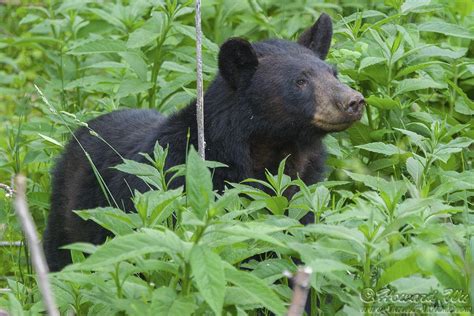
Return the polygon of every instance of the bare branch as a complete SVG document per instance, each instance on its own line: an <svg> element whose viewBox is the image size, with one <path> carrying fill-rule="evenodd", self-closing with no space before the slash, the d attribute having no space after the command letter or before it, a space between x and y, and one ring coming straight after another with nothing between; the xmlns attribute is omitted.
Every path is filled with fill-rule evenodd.
<svg viewBox="0 0 474 316"><path fill-rule="evenodd" d="M310 278L313 270L309 267L300 267L297 272L295 276L292 278L293 282L293 295L291 304L288 311L288 316L298 316L302 315L304 311L307 298L310 287Z"/></svg>
<svg viewBox="0 0 474 316"><path fill-rule="evenodd" d="M6 196L8 197L12 197L13 196L15 192L14 189L7 185L2 183L0 183L0 189L2 189L6 192Z"/></svg>
<svg viewBox="0 0 474 316"><path fill-rule="evenodd" d="M37 280L39 288L42 294L44 304L49 316L60 316L59 312L56 307L50 284L48 278L48 269L44 255L37 233L36 228L30 213L29 212L26 197L26 178L19 174L15 179L15 186L17 191L14 203L17 216L19 219L24 233L26 237L28 247L30 251L33 266L37 274Z"/></svg>
<svg viewBox="0 0 474 316"><path fill-rule="evenodd" d="M23 242L19 241L0 241L0 247L19 247L23 246Z"/></svg>
<svg viewBox="0 0 474 316"><path fill-rule="evenodd" d="M0 316L9 316L8 312L2 309L0 309Z"/></svg>
<svg viewBox="0 0 474 316"><path fill-rule="evenodd" d="M197 118L198 140L198 152L202 159L205 159L205 147L204 124L204 111L203 90L202 67L202 42L201 19L201 10L200 8L201 4L201 0L196 0L195 7L195 17L196 39L196 53L197 75L197 91L196 114Z"/></svg>

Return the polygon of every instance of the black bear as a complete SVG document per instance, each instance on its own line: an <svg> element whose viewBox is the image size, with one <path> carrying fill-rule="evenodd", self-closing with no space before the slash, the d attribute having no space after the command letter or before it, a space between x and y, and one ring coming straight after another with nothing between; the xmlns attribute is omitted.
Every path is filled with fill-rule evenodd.
<svg viewBox="0 0 474 316"><path fill-rule="evenodd" d="M296 42L272 39L252 44L241 38L232 38L225 42L220 49L218 60L219 73L204 95L205 113L206 159L225 163L228 167L214 170L213 181L216 189L223 190L225 181L238 182L249 177L263 179L265 169L275 172L280 161L288 156L286 173L293 177L298 175L307 185L320 181L324 162L324 151L322 139L326 133L344 130L361 118L365 102L363 96L340 82L334 69L324 62L329 49L332 36L332 22L328 15L322 14L315 24L304 32ZM110 167L122 163L122 157L144 162L144 157L139 153L152 153L156 140L163 146L169 146L169 153L166 165L170 167L184 162L189 132L191 145L197 147L197 131L195 101L168 118L152 110L122 110L103 115L89 122L89 126L103 138L107 143L94 136L85 128L80 128L69 143L54 170L51 209L44 238L44 246L50 271L60 270L71 261L69 251L58 249L64 245L75 242L87 242L98 244L105 241L107 231L91 221L84 221L71 211L109 205L107 199L101 190L94 171L83 151L87 152L116 202L129 212L134 210L130 195L133 190L145 191L149 188L136 177L124 174ZM314 220L309 215L303 219L304 224ZM174 186L183 185L181 180L175 182Z"/></svg>

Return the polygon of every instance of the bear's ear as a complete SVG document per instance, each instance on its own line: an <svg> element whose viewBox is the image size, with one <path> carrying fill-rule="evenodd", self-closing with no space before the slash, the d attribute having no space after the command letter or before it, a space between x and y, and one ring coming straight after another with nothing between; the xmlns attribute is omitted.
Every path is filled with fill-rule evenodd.
<svg viewBox="0 0 474 316"><path fill-rule="evenodd" d="M254 50L249 42L240 38L231 38L222 45L219 53L218 64L220 73L233 89L236 89L243 84L248 83L258 67L258 59Z"/></svg>
<svg viewBox="0 0 474 316"><path fill-rule="evenodd" d="M319 18L312 27L303 32L303 34L298 38L298 43L312 50L320 59L324 60L328 53L330 46L333 32L332 23L330 16L324 13L322 13Z"/></svg>

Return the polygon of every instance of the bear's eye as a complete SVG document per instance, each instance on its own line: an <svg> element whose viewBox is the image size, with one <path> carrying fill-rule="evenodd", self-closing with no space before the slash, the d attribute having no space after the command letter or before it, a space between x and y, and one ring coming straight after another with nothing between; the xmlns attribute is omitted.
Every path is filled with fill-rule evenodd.
<svg viewBox="0 0 474 316"><path fill-rule="evenodd" d="M301 87L305 86L307 84L307 80L305 79L298 79L297 81L296 79L296 84Z"/></svg>

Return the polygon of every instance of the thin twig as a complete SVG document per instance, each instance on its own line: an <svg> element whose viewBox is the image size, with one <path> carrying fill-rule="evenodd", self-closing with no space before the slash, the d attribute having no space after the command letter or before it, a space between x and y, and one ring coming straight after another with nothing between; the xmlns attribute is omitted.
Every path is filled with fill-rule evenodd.
<svg viewBox="0 0 474 316"><path fill-rule="evenodd" d="M7 185L2 183L0 183L0 189L2 189L7 193L7 197L12 197L14 195L15 191L14 189Z"/></svg>
<svg viewBox="0 0 474 316"><path fill-rule="evenodd" d="M0 247L19 247L23 246L23 242L19 241L0 241Z"/></svg>
<svg viewBox="0 0 474 316"><path fill-rule="evenodd" d="M37 280L39 288L42 294L44 304L49 316L58 316L60 315L56 307L50 284L48 278L48 269L44 255L37 233L36 228L30 213L29 214L26 196L26 178L19 174L15 179L15 186L17 190L14 203L17 216L19 219L24 233L26 237L28 247L30 251L32 263L37 275Z"/></svg>
<svg viewBox="0 0 474 316"><path fill-rule="evenodd" d="M310 287L310 278L313 270L309 267L300 267L297 272L293 278L293 295L291 304L288 311L288 316L299 316L303 314L305 307L308 294Z"/></svg>
<svg viewBox="0 0 474 316"><path fill-rule="evenodd" d="M196 39L196 53L197 75L197 91L196 114L197 118L198 140L198 152L202 159L205 159L205 147L204 124L204 110L203 89L202 66L202 42L201 19L201 0L196 0L195 7L195 17Z"/></svg>

